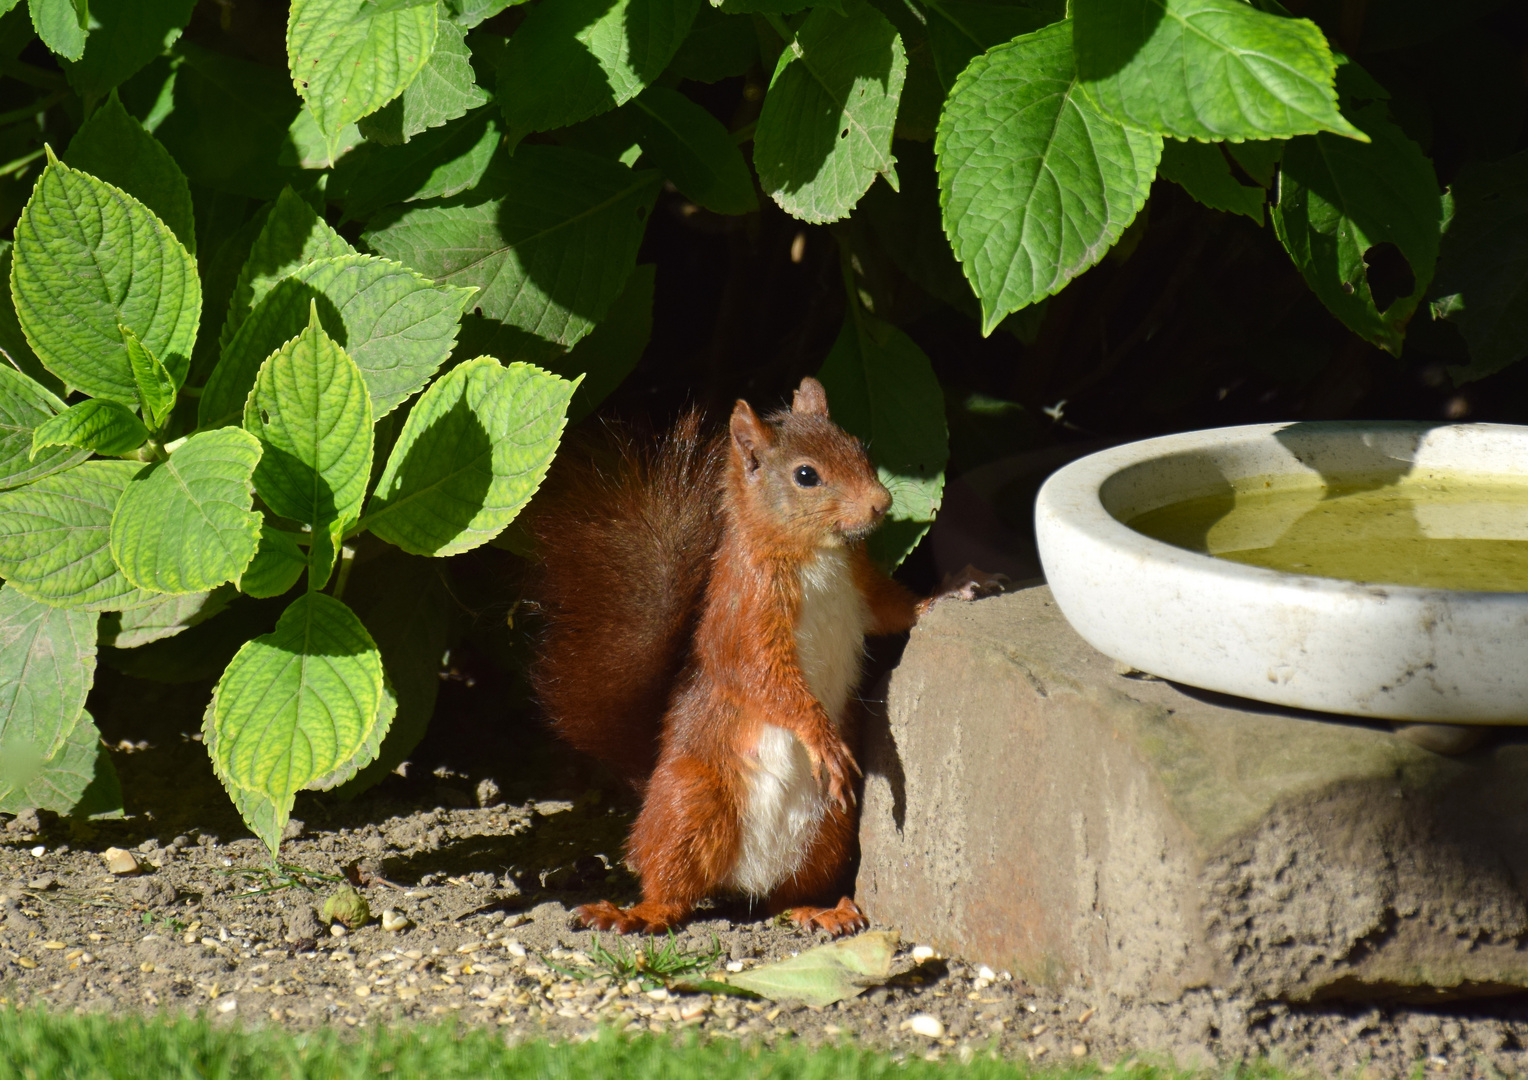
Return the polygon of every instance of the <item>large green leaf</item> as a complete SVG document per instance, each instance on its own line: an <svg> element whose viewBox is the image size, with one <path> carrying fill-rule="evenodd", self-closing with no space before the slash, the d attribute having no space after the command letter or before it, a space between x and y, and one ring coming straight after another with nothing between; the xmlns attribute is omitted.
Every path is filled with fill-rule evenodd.
<svg viewBox="0 0 1528 1080"><path fill-rule="evenodd" d="M689 33L680 46L669 66L669 72L682 78L704 83L711 83L743 75L760 59L758 34L750 19L724 13L709 5L702 5Z"/></svg>
<svg viewBox="0 0 1528 1080"><path fill-rule="evenodd" d="M350 0L292 0L287 27L287 50L292 79L335 157L343 129L395 99L413 82L428 63L437 38L438 20L436 3L380 4Z"/></svg>
<svg viewBox="0 0 1528 1080"><path fill-rule="evenodd" d="M531 11L503 51L497 76L497 96L504 111L508 143L513 148L526 134L565 126L615 108L634 97L663 72L689 30L702 0L545 0Z"/></svg>
<svg viewBox="0 0 1528 1080"><path fill-rule="evenodd" d="M900 330L865 313L855 304L819 373L835 422L861 439L894 501L886 520L871 537L867 547L876 561L889 568L898 565L917 545L936 517L941 501L949 450L943 394L927 355Z"/></svg>
<svg viewBox="0 0 1528 1080"><path fill-rule="evenodd" d="M243 425L263 444L262 456L254 474L255 489L265 504L275 515L331 532L342 531L358 519L372 467L372 405L361 370L319 324L315 304L307 329L264 361L245 406Z"/></svg>
<svg viewBox="0 0 1528 1080"><path fill-rule="evenodd" d="M38 600L60 607L91 611L116 610L153 602L153 596L136 588L121 574L110 553L111 518L126 486L145 466L135 462L89 461L65 472L52 474L26 486L0 494L0 572L12 587Z"/></svg>
<svg viewBox="0 0 1528 1080"><path fill-rule="evenodd" d="M262 516L252 510L252 476L262 449L255 437L235 427L192 435L169 459L150 466L128 483L111 522L111 555L129 581L151 591L176 594L205 591L238 578L253 558L258 542Z"/></svg>
<svg viewBox="0 0 1528 1080"><path fill-rule="evenodd" d="M194 0L89 0L91 32L82 55L77 62L65 62L63 66L70 83L83 98L99 97L130 77L173 44L190 18Z"/></svg>
<svg viewBox="0 0 1528 1080"><path fill-rule="evenodd" d="M1124 127L1098 113L1075 84L1070 23L1060 23L995 48L973 61L956 83L941 118L936 140L944 225L952 247L982 304L983 333L989 333L1006 315L1063 288L1067 282L1099 261L1143 206L1161 154L1161 138Z"/></svg>
<svg viewBox="0 0 1528 1080"><path fill-rule="evenodd" d="M1354 119L1372 139L1367 144L1325 133L1290 140L1285 149L1273 222L1277 234L1311 288L1350 329L1389 352L1400 355L1407 325L1432 280L1438 254L1444 205L1431 163L1388 117L1384 103L1375 103L1355 112ZM1414 288L1379 308L1371 285L1366 257L1376 244L1393 243L1410 267Z"/></svg>
<svg viewBox="0 0 1528 1080"><path fill-rule="evenodd" d="M195 226L190 190L184 175L164 147L124 110L114 91L77 131L62 159L69 165L117 187L137 199L157 215L191 253L196 251Z"/></svg>
<svg viewBox="0 0 1528 1080"><path fill-rule="evenodd" d="M787 212L810 223L830 222L847 216L879 174L897 187L891 141L908 61L900 36L889 21L862 0L846 0L844 16L827 7L816 7L799 29L772 81L755 131L754 162L762 187Z"/></svg>
<svg viewBox="0 0 1528 1080"><path fill-rule="evenodd" d="M277 283L301 267L317 259L355 253L355 249L337 233L299 196L288 187L282 190L253 243L235 282L228 304L228 313L220 333L220 346L225 350L254 308Z"/></svg>
<svg viewBox="0 0 1528 1080"><path fill-rule="evenodd" d="M656 267L650 263L636 267L606 318L568 353L548 359L546 365L557 374L580 381L568 408L568 424L575 424L591 413L635 369L651 337L656 274Z"/></svg>
<svg viewBox="0 0 1528 1080"><path fill-rule="evenodd" d="M186 372L200 314L201 292L194 259L169 230L144 204L121 190L55 160L44 169L16 227L11 289L20 323L30 345L49 370L74 387L94 396L136 405L138 397L119 327L128 326L180 381Z"/></svg>
<svg viewBox="0 0 1528 1080"><path fill-rule="evenodd" d="M569 348L605 316L631 271L659 185L660 175L651 171L635 172L619 163L560 146L525 145L501 167L494 168L479 188L439 203L405 207L378 215L363 238L372 249L443 283L476 286L481 290L472 300L476 312Z"/></svg>
<svg viewBox="0 0 1528 1080"><path fill-rule="evenodd" d="M525 2L525 0L444 0L445 13L452 23L469 29L478 25L507 8Z"/></svg>
<svg viewBox="0 0 1528 1080"><path fill-rule="evenodd" d="M101 744L101 735L88 711L82 714L63 745L49 758L39 761L25 754L6 755L4 747L0 747L0 812L15 813L27 808L40 809L77 818L121 818L123 803L119 781L109 757Z"/></svg>
<svg viewBox="0 0 1528 1080"><path fill-rule="evenodd" d="M202 427L240 422L246 397L260 365L270 353L302 331L315 301L325 330L343 346L366 378L375 419L383 416L421 389L451 353L462 309L471 298L471 290L438 284L388 260L362 254L315 260L300 268L267 295L235 336L204 391L199 408Z"/></svg>
<svg viewBox="0 0 1528 1080"><path fill-rule="evenodd" d="M1496 372L1528 355L1528 152L1522 152L1498 162L1469 166L1459 174L1452 186L1454 214L1442 241L1435 287L1435 311L1457 324L1470 350L1470 364L1451 369L1455 382L1469 381Z"/></svg>
<svg viewBox="0 0 1528 1080"><path fill-rule="evenodd" d="M457 366L431 386L411 410L360 525L411 554L438 556L456 554L484 544L510 523L540 485L559 442L569 401L577 384L527 364L502 365L492 357L480 357Z"/></svg>
<svg viewBox="0 0 1528 1080"><path fill-rule="evenodd" d="M81 718L96 666L96 615L60 609L24 596L9 583L0 589L0 759L23 754L41 762L57 753Z"/></svg>
<svg viewBox="0 0 1528 1080"><path fill-rule="evenodd" d="M639 139L644 150L682 193L702 207L723 214L743 214L758 209L752 178L740 151L725 128L710 113L679 92L663 87L649 87L631 103L638 121Z"/></svg>
<svg viewBox="0 0 1528 1080"><path fill-rule="evenodd" d="M264 199L274 198L296 170L280 164L290 141L289 128L303 105L284 72L180 40L174 48L179 62L168 90L172 109L153 130L156 137L170 151L191 181L218 189Z"/></svg>
<svg viewBox="0 0 1528 1080"><path fill-rule="evenodd" d="M435 47L426 66L400 96L379 111L362 119L359 124L360 133L369 141L386 145L403 144L424 131L437 127L486 103L490 98L476 84L464 28L452 22L441 22Z"/></svg>
<svg viewBox="0 0 1528 1080"><path fill-rule="evenodd" d="M236 594L230 586L224 586L212 591L170 596L157 596L152 603L119 612L107 612L100 617L98 640L101 645L121 649L131 649L176 636L222 612Z"/></svg>
<svg viewBox="0 0 1528 1080"><path fill-rule="evenodd" d="M241 807L261 810L244 816L272 853L276 852L296 791L354 761L368 745L375 746L383 716L383 673L380 653L358 618L340 600L310 591L288 606L273 632L250 641L237 653L218 685L204 728L214 769Z"/></svg>
<svg viewBox="0 0 1528 1080"><path fill-rule="evenodd" d="M1334 85L1335 61L1322 32L1310 21L1266 13L1241 0L1072 0L1077 74L1083 90L1101 113L1131 127L1183 139L1224 140L1265 139L1328 131L1362 140L1365 136L1339 113Z"/></svg>
<svg viewBox="0 0 1528 1080"><path fill-rule="evenodd" d="M149 433L142 421L126 406L108 399L88 399L73 406L37 427L33 434L33 454L46 447L61 446L83 448L107 456L119 456L131 453L147 441Z"/></svg>
<svg viewBox="0 0 1528 1080"><path fill-rule="evenodd" d="M1232 174L1230 163L1220 145L1169 139L1165 141L1158 175L1177 184L1197 201L1213 209L1242 214L1261 224L1266 193L1262 187L1242 185Z"/></svg>
<svg viewBox="0 0 1528 1080"><path fill-rule="evenodd" d="M927 34L937 77L946 91L953 87L957 78L971 60L991 48L1019 36L1031 33L1063 18L1065 14L1065 0L931 0L927 5Z"/></svg>
<svg viewBox="0 0 1528 1080"><path fill-rule="evenodd" d="M484 111L415 136L407 144L394 146L365 144L340 162L331 177L328 193L343 200L347 217L364 220L388 204L447 197L469 189L482 180L502 139L499 125Z"/></svg>
<svg viewBox="0 0 1528 1080"><path fill-rule="evenodd" d="M88 30L87 0L29 0L29 9L34 28L45 45L54 53L66 60L79 60L84 52Z"/></svg>
<svg viewBox="0 0 1528 1080"><path fill-rule="evenodd" d="M0 361L0 489L11 488L76 465L88 457L88 453L69 448L49 449L33 455L34 429L52 419L65 406L57 397L31 379Z"/></svg>
<svg viewBox="0 0 1528 1080"><path fill-rule="evenodd" d="M45 368L32 350L21 329L13 304L0 299L0 360L0 366L28 376L54 397L68 392L62 381ZM10 240L0 240L0 281L10 282L13 262L13 246Z"/></svg>

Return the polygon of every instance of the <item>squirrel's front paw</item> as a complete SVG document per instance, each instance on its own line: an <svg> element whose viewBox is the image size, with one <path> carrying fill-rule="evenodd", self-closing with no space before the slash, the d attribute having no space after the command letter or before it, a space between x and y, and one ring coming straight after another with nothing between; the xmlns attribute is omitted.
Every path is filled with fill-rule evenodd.
<svg viewBox="0 0 1528 1080"><path fill-rule="evenodd" d="M855 802L853 778L863 774L843 740L835 735L826 739L815 749L809 744L807 748L813 764L813 776L819 783L823 782L825 772L829 798L846 813Z"/></svg>

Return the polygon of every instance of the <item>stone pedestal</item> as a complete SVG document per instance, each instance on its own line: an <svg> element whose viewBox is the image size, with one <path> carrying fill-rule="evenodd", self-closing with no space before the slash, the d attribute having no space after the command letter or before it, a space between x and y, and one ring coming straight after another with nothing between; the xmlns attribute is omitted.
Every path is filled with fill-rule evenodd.
<svg viewBox="0 0 1528 1080"><path fill-rule="evenodd" d="M1080 987L1130 1000L1171 1001L1198 987L1263 1000L1432 999L1528 988L1528 745L1498 738L1466 757L1442 758L1379 726L1275 709L1121 672L1073 633L1044 586L978 602L941 604L915 629L887 693L887 716L869 722L860 756L866 775L857 897L875 919L900 927L905 937L1059 988Z"/></svg>

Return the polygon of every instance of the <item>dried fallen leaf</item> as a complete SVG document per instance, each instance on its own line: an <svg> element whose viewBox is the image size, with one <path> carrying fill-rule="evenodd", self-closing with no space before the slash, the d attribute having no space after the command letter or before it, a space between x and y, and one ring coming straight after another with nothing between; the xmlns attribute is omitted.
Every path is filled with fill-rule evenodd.
<svg viewBox="0 0 1528 1080"><path fill-rule="evenodd" d="M895 931L870 931L857 936L807 950L794 957L740 973L728 973L723 981L773 1000L799 1000L809 1005L824 1006L856 996L866 988L884 983L889 976L892 958L900 939Z"/></svg>

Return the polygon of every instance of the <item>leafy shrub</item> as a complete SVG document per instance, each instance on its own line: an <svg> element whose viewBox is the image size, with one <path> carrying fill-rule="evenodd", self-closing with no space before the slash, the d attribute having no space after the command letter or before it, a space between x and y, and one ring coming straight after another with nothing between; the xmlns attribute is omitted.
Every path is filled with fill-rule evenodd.
<svg viewBox="0 0 1528 1080"><path fill-rule="evenodd" d="M1448 319L1470 350L1455 378L1488 376L1528 353L1528 161L1517 126L1462 169L1447 193L1417 141L1420 111L1327 41L1344 14L1311 4L1315 22L1259 0L588 0L294 0L289 6L165 0L0 0L0 204L16 229L3 257L13 303L0 311L0 626L0 811L32 806L83 815L119 812L121 796L85 704L99 647L168 678L219 677L203 726L213 765L249 825L274 853L297 789L370 784L415 746L433 708L439 659L450 639L448 597L431 561L497 541L540 484L567 421L584 418L636 367L652 327L656 273L637 259L663 191L677 190L695 215L759 215L767 200L803 224L834 224L846 314L820 369L839 421L866 440L897 502L875 554L894 565L918 544L940 506L950 446L942 381L861 258L869 246L928 297L1025 342L1045 326L1048 299L1106 256L1129 257L1155 180L1166 179L1212 210L1265 222L1313 293L1358 337L1398 356L1415 320ZM1450 17L1397 0L1371 5L1369 25L1420 48L1431 19L1480 19L1501 5L1483 0ZM741 77L752 111L729 128L706 106L712 86ZM145 646L188 643L166 659ZM374 579L358 600L349 573Z"/></svg>

